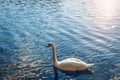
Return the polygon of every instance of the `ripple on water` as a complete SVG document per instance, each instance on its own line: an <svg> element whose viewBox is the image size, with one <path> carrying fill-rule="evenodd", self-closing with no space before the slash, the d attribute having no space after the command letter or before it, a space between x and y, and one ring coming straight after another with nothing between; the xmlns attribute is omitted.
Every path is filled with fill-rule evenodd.
<svg viewBox="0 0 120 80"><path fill-rule="evenodd" d="M54 0L48 1L41 0L37 1L31 0L33 1L12 0L4 1L6 0L1 0L0 3L0 17L0 65L0 79L2 80L23 79L33 79L37 80L39 79L44 80L48 80L48 79L52 80L54 78L54 74L52 64L52 54L51 49L47 49L45 46L50 42L54 42L56 45L57 51L57 55L59 60L70 57L74 57L80 59L89 63L95 63L95 66L94 66L90 68L95 70L95 76L83 75L74 78L70 77L67 77L63 74L59 72L59 77L61 80L63 79L78 80L92 80L90 79L100 80L117 79L113 77L115 76L120 76L119 72L120 68L119 63L120 62L119 55L120 49L119 43L120 45L119 38L120 40L119 29L119 15L115 15L117 16L117 20L114 21L115 18L112 19L107 21L108 23L107 24L103 23L103 21L97 19L99 19L104 18L91 13L100 13L93 10L97 8L92 8L90 7L94 7L90 1L88 0L84 1L84 0L79 3L74 2L73 6L65 7L66 6L71 5L73 1L71 1L67 3L64 2L66 1ZM107 25L110 25L111 29L107 29L110 27ZM102 23L98 24L98 21L100 22ZM74 6L75 8L72 7ZM98 7L97 10L99 9Z"/></svg>

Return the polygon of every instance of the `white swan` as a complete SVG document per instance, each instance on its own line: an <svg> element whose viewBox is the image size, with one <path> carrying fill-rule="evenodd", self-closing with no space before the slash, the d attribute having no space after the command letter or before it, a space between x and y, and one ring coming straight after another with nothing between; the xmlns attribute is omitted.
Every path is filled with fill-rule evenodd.
<svg viewBox="0 0 120 80"><path fill-rule="evenodd" d="M49 43L47 47L51 47L53 52L53 66L61 70L68 71L74 71L83 70L87 70L89 66L90 67L94 65L95 64L88 64L85 62L75 58L68 58L61 61L58 61L56 55L56 49L54 44L53 43Z"/></svg>

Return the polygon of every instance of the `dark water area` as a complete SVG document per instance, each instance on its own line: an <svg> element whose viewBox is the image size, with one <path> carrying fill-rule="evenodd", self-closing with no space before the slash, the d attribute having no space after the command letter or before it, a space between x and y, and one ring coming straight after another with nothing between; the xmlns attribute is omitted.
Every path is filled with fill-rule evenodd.
<svg viewBox="0 0 120 80"><path fill-rule="evenodd" d="M119 0L62 0L0 0L0 80L54 80L54 72L52 64L52 55L51 50L45 47L49 42L53 42L56 44L58 61L60 60L71 57L77 58L82 60L88 63L95 63L95 65L89 69L95 70L94 75L89 75L85 74L75 77L70 76L66 76L64 73L58 72L58 80L109 80L115 76L120 77L120 9Z"/></svg>

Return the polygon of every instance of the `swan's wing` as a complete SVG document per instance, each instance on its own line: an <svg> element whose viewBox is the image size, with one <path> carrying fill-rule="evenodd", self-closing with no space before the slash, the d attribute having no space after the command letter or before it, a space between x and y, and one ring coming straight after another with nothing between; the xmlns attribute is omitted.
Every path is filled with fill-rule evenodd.
<svg viewBox="0 0 120 80"><path fill-rule="evenodd" d="M67 58L69 59L65 59L67 60L76 62L84 64L85 64L87 63L79 59L73 58Z"/></svg>
<svg viewBox="0 0 120 80"><path fill-rule="evenodd" d="M63 70L70 70L68 71L72 70L71 71L81 70L85 70L87 68L87 64L84 62L78 59L73 58L69 58L64 60L63 60L58 63L58 68L59 68Z"/></svg>
<svg viewBox="0 0 120 80"><path fill-rule="evenodd" d="M79 59L73 58L69 58L64 60L70 61L74 61L80 63L78 64L87 65L85 66L90 67L94 65L92 62L92 64L88 64L85 62Z"/></svg>

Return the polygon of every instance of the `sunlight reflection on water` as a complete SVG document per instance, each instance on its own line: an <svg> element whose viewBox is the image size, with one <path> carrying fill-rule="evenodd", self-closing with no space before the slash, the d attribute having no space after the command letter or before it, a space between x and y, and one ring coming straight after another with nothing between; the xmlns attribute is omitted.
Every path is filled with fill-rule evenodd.
<svg viewBox="0 0 120 80"><path fill-rule="evenodd" d="M120 60L119 58L120 48L120 41L119 43L120 35L120 11L119 0L79 0L81 1L75 0L49 0L30 1L16 0L17 1L11 0L6 1L2 0L0 2L0 16L0 74L0 80L5 80L20 79L27 80L32 79L39 80L37 79L45 80L49 80L47 79L54 80L54 74L52 64L52 60L51 51L45 47L50 41L56 43L58 60L61 60L70 57L74 57L80 59L89 63L95 63L97 64L90 68L96 71L94 76L84 75L79 76L74 78L72 77L66 78L72 80L86 80L90 79L97 80L108 80L116 76L120 76L120 68L119 64ZM67 77L59 72L59 79L62 80Z"/></svg>

